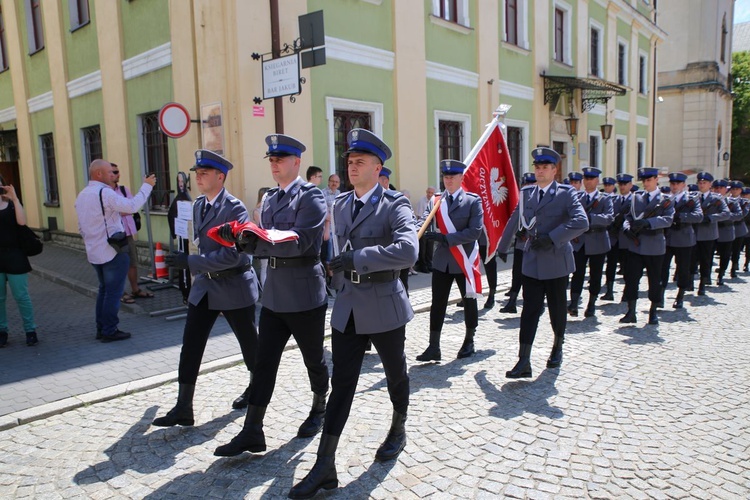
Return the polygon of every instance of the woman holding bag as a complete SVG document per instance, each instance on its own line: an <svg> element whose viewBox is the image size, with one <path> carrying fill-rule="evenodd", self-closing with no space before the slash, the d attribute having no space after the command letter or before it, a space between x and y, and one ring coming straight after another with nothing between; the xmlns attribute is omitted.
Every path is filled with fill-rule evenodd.
<svg viewBox="0 0 750 500"><path fill-rule="evenodd" d="M38 342L31 298L28 292L28 273L32 270L29 261L20 245L19 236L19 227L26 225L26 215L12 185L7 185L0 175L0 348L5 347L8 339L8 324L6 310L7 289L9 285L12 294L18 306L26 335L26 346L34 346Z"/></svg>

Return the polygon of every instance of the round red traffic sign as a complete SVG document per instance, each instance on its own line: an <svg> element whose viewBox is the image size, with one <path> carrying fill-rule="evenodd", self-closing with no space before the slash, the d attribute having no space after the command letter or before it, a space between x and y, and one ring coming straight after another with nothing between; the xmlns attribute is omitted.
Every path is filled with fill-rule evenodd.
<svg viewBox="0 0 750 500"><path fill-rule="evenodd" d="M158 117L161 130L168 136L172 138L179 138L185 135L189 130L191 123L189 114L186 108L180 104L172 102L165 105L161 108Z"/></svg>

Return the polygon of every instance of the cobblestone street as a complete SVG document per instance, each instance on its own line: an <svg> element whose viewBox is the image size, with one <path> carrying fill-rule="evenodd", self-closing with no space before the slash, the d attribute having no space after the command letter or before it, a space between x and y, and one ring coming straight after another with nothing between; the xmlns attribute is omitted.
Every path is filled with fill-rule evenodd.
<svg viewBox="0 0 750 500"><path fill-rule="evenodd" d="M412 396L407 425L408 445L396 463L374 463L374 453L388 430L391 408L378 355L367 355L354 405L337 454L340 488L318 496L322 498L494 498L501 496L520 498L747 498L750 494L750 396L748 392L750 345L744 313L744 299L750 291L747 274L723 287L711 287L707 297L687 296L685 311L669 309L674 290L669 291L659 327L646 326L648 301L639 301L638 326L621 326L618 322L625 305L602 302L596 318L569 320L564 363L560 370L543 369L553 339L546 314L542 317L532 357L534 379L510 382L503 374L516 362L519 316L500 314L497 307L481 315L474 358L454 360L463 338L463 312L451 304L442 339L443 363L420 365L413 360L427 344L428 314L420 313L407 327L407 352ZM269 451L229 459L213 457L213 450L240 431L244 412L230 410L230 403L247 381L243 366L232 366L200 376L196 393L196 427L150 428L150 420L173 406L178 386L173 383L74 409L0 432L0 498L280 498L312 468L319 438L297 439L295 431L308 412L311 395L299 351L292 349L284 354L275 393L264 422Z"/></svg>

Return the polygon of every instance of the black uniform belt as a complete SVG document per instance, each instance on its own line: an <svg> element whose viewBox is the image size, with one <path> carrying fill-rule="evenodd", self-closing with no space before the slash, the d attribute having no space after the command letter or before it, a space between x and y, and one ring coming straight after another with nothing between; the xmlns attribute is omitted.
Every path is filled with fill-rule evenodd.
<svg viewBox="0 0 750 500"><path fill-rule="evenodd" d="M393 281L399 278L400 271L386 270L388 271L382 271L365 274L359 274L355 271L344 271L345 278L356 284L366 282L370 282L383 283Z"/></svg>
<svg viewBox="0 0 750 500"><path fill-rule="evenodd" d="M312 266L320 262L319 257L317 256L298 257L290 258L280 258L272 256L269 259L269 267L273 269L284 267L297 267Z"/></svg>
<svg viewBox="0 0 750 500"><path fill-rule="evenodd" d="M718 224L719 227L729 227L734 225L734 222L732 221L722 221L718 222Z"/></svg>
<svg viewBox="0 0 750 500"><path fill-rule="evenodd" d="M241 274L249 270L252 266L249 263L242 266L237 267L220 271L204 273L208 279L217 279L229 277Z"/></svg>

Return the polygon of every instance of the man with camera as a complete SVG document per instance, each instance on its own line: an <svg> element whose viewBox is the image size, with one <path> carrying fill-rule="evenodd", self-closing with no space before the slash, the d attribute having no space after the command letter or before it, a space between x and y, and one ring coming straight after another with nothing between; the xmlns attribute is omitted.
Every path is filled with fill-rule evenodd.
<svg viewBox="0 0 750 500"><path fill-rule="evenodd" d="M130 338L130 333L119 330L119 309L130 261L128 244L123 226L121 213L135 213L144 205L156 182L156 176L152 174L144 178L143 184L133 198L126 198L119 195L110 188L116 179L112 163L99 159L93 161L89 168L89 183L79 194L76 200L75 207L78 218L79 230L85 244L88 261L94 266L99 282L99 286L96 304L96 338L104 343Z"/></svg>

